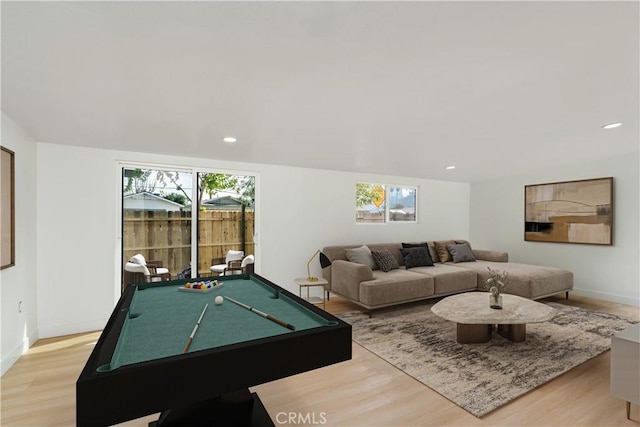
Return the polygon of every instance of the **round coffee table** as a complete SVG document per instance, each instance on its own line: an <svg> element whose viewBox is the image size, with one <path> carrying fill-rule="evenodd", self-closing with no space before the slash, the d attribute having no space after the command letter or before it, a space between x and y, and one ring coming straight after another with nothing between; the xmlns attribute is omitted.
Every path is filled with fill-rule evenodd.
<svg viewBox="0 0 640 427"><path fill-rule="evenodd" d="M532 300L509 294L501 294L503 298L503 309L492 309L489 305L490 294L481 292L468 292L447 297L432 306L431 311L440 317L457 323L457 343L478 343L490 341L495 324L499 334L510 341L517 342L526 341L526 324L542 322L550 320L555 316L557 310L547 305Z"/></svg>

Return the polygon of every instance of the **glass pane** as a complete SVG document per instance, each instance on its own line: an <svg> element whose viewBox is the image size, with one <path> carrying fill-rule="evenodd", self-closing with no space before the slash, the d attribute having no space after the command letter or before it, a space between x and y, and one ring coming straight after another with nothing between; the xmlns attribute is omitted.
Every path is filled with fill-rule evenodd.
<svg viewBox="0 0 640 427"><path fill-rule="evenodd" d="M390 222L415 222L417 217L416 214L416 201L417 189L410 187L389 187L388 189L389 219Z"/></svg>
<svg viewBox="0 0 640 427"><path fill-rule="evenodd" d="M212 270L213 266L225 265L225 258L229 250L244 252L239 258L254 254L255 214L254 210L255 200L255 176L247 176L211 173L198 173L198 198L199 202L198 221L198 276L204 276L224 274L223 267ZM239 270L227 271L227 274L250 272L246 270Z"/></svg>
<svg viewBox="0 0 640 427"><path fill-rule="evenodd" d="M123 168L122 224L123 272L123 287L130 283L161 280L176 276L189 268L191 256L191 173L133 168ZM141 260L149 266L154 266L156 270L139 268L131 264L139 264ZM133 262L129 262L134 255L138 255Z"/></svg>
<svg viewBox="0 0 640 427"><path fill-rule="evenodd" d="M376 184L356 183L356 223L384 223L385 221L386 197L384 185Z"/></svg>

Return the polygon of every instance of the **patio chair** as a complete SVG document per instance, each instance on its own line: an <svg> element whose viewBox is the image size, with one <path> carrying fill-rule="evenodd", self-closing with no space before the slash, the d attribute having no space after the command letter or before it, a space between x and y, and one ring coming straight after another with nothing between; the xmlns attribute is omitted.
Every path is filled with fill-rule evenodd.
<svg viewBox="0 0 640 427"><path fill-rule="evenodd" d="M248 255L241 260L231 261L228 267L224 269L223 275L240 274L248 274L253 273L254 269L254 265L255 259L254 255Z"/></svg>
<svg viewBox="0 0 640 427"><path fill-rule="evenodd" d="M167 281L171 279L171 277L168 269L162 267L162 262L157 260L151 261L147 261L142 254L137 254L132 257L129 260L125 265L125 272L133 273L128 281L131 280L130 283L149 282Z"/></svg>
<svg viewBox="0 0 640 427"><path fill-rule="evenodd" d="M209 270L213 273L217 273L217 275L224 275L225 271L231 268L231 263L235 261L241 262L244 257L244 251L229 250L224 258L212 258L212 265Z"/></svg>

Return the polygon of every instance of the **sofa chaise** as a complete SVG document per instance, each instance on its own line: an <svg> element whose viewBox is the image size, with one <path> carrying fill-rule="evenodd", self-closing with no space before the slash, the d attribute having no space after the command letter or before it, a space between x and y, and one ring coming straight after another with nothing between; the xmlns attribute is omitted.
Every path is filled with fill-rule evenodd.
<svg viewBox="0 0 640 427"><path fill-rule="evenodd" d="M573 273L557 268L508 262L508 254L504 252L472 249L468 241L460 240L449 240L412 243L387 243L333 246L324 247L322 251L328 261L323 264L323 277L328 281L327 290L350 300L369 310L468 291L485 290L484 284L489 277L489 269L509 272L509 282L503 292L537 300L563 291L567 295L573 288Z"/></svg>

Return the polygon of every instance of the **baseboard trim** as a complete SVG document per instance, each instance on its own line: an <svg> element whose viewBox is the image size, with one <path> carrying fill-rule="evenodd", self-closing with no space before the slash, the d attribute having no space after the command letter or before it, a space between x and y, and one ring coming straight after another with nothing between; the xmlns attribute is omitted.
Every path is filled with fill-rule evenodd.
<svg viewBox="0 0 640 427"><path fill-rule="evenodd" d="M97 331L103 329L107 323L108 319L101 320L95 320L76 323L69 323L39 326L38 334L40 338L48 338L81 333Z"/></svg>
<svg viewBox="0 0 640 427"><path fill-rule="evenodd" d="M631 297L608 293L588 290L584 289L574 288L569 297L570 299L572 294L589 298L607 301L617 303L633 306L640 307L640 300Z"/></svg>
<svg viewBox="0 0 640 427"><path fill-rule="evenodd" d="M16 362L20 358L22 354L22 350L21 346L16 346L6 357L2 358L1 362L0 371L0 375L4 375Z"/></svg>

